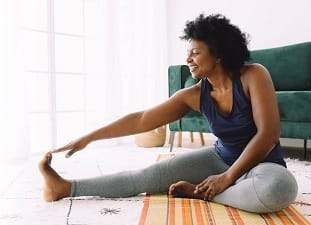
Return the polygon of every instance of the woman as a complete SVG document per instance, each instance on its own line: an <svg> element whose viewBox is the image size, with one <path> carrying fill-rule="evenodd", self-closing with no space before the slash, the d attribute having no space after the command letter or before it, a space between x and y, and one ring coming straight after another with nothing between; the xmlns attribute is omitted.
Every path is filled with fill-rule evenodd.
<svg viewBox="0 0 311 225"><path fill-rule="evenodd" d="M232 206L247 211L262 213L276 211L288 206L295 199L297 192L297 184L294 177L286 168L286 164L283 159L279 139L280 125L278 109L273 84L268 72L263 66L258 64L243 65L249 58L249 52L245 35L227 19L220 15L213 15L207 16L201 15L193 21L187 23L181 38L188 41L187 61L192 77L201 79L196 85L179 91L165 102L148 110L130 114L104 127L94 131L63 147L47 153L39 165L40 170L46 182L44 197L46 201L54 201L65 197L86 196L121 197L132 196L143 192L152 193L159 193L166 192L177 197L185 197L202 199ZM59 176L50 166L53 153L67 151L66 158L84 148L92 141L129 135L147 131L181 118L191 110L196 110L201 112L209 122L214 133L218 138L213 148L196 151L181 155L155 164L141 170L124 172L110 175L87 179L70 181Z"/></svg>

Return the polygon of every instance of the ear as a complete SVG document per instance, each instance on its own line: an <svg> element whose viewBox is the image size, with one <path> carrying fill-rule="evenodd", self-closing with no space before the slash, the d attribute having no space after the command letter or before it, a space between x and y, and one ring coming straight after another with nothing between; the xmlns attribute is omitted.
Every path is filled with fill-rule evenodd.
<svg viewBox="0 0 311 225"><path fill-rule="evenodd" d="M217 64L221 62L221 59L219 58L217 58L216 61Z"/></svg>

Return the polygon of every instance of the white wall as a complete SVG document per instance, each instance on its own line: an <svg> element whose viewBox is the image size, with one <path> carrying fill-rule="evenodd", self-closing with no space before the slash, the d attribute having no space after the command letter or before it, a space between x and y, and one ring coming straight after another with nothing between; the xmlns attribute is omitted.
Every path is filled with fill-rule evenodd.
<svg viewBox="0 0 311 225"><path fill-rule="evenodd" d="M251 50L281 46L300 42L311 41L311 0L258 0L256 1L238 0L168 0L167 4L168 32L169 64L185 64L186 44L178 38L182 33L186 20L192 20L203 11L207 15L208 14L221 13L230 19L233 24L237 25L241 30L250 34L250 44L249 46Z"/></svg>

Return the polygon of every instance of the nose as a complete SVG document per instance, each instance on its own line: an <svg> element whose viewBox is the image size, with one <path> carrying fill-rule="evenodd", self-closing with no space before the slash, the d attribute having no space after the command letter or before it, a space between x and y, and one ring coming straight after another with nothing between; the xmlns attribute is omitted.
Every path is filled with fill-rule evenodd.
<svg viewBox="0 0 311 225"><path fill-rule="evenodd" d="M186 63L188 63L192 62L192 58L188 55L186 57Z"/></svg>

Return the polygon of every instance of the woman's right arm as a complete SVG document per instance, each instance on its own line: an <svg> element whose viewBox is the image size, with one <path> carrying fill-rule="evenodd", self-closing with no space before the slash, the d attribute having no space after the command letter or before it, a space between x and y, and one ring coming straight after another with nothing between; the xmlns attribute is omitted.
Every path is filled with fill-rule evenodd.
<svg viewBox="0 0 311 225"><path fill-rule="evenodd" d="M193 86L193 87L185 89L180 90L167 100L161 104L147 110L142 111L129 114L119 119L80 138L76 140L71 142L65 146L55 150L51 151L51 153L55 153L59 152L68 151L65 157L69 157L77 151L81 150L87 146L91 142L102 139L106 139L125 136L131 135L148 131L169 123L178 119L182 117L192 109L197 110L198 106L199 96L199 91L197 86Z"/></svg>

